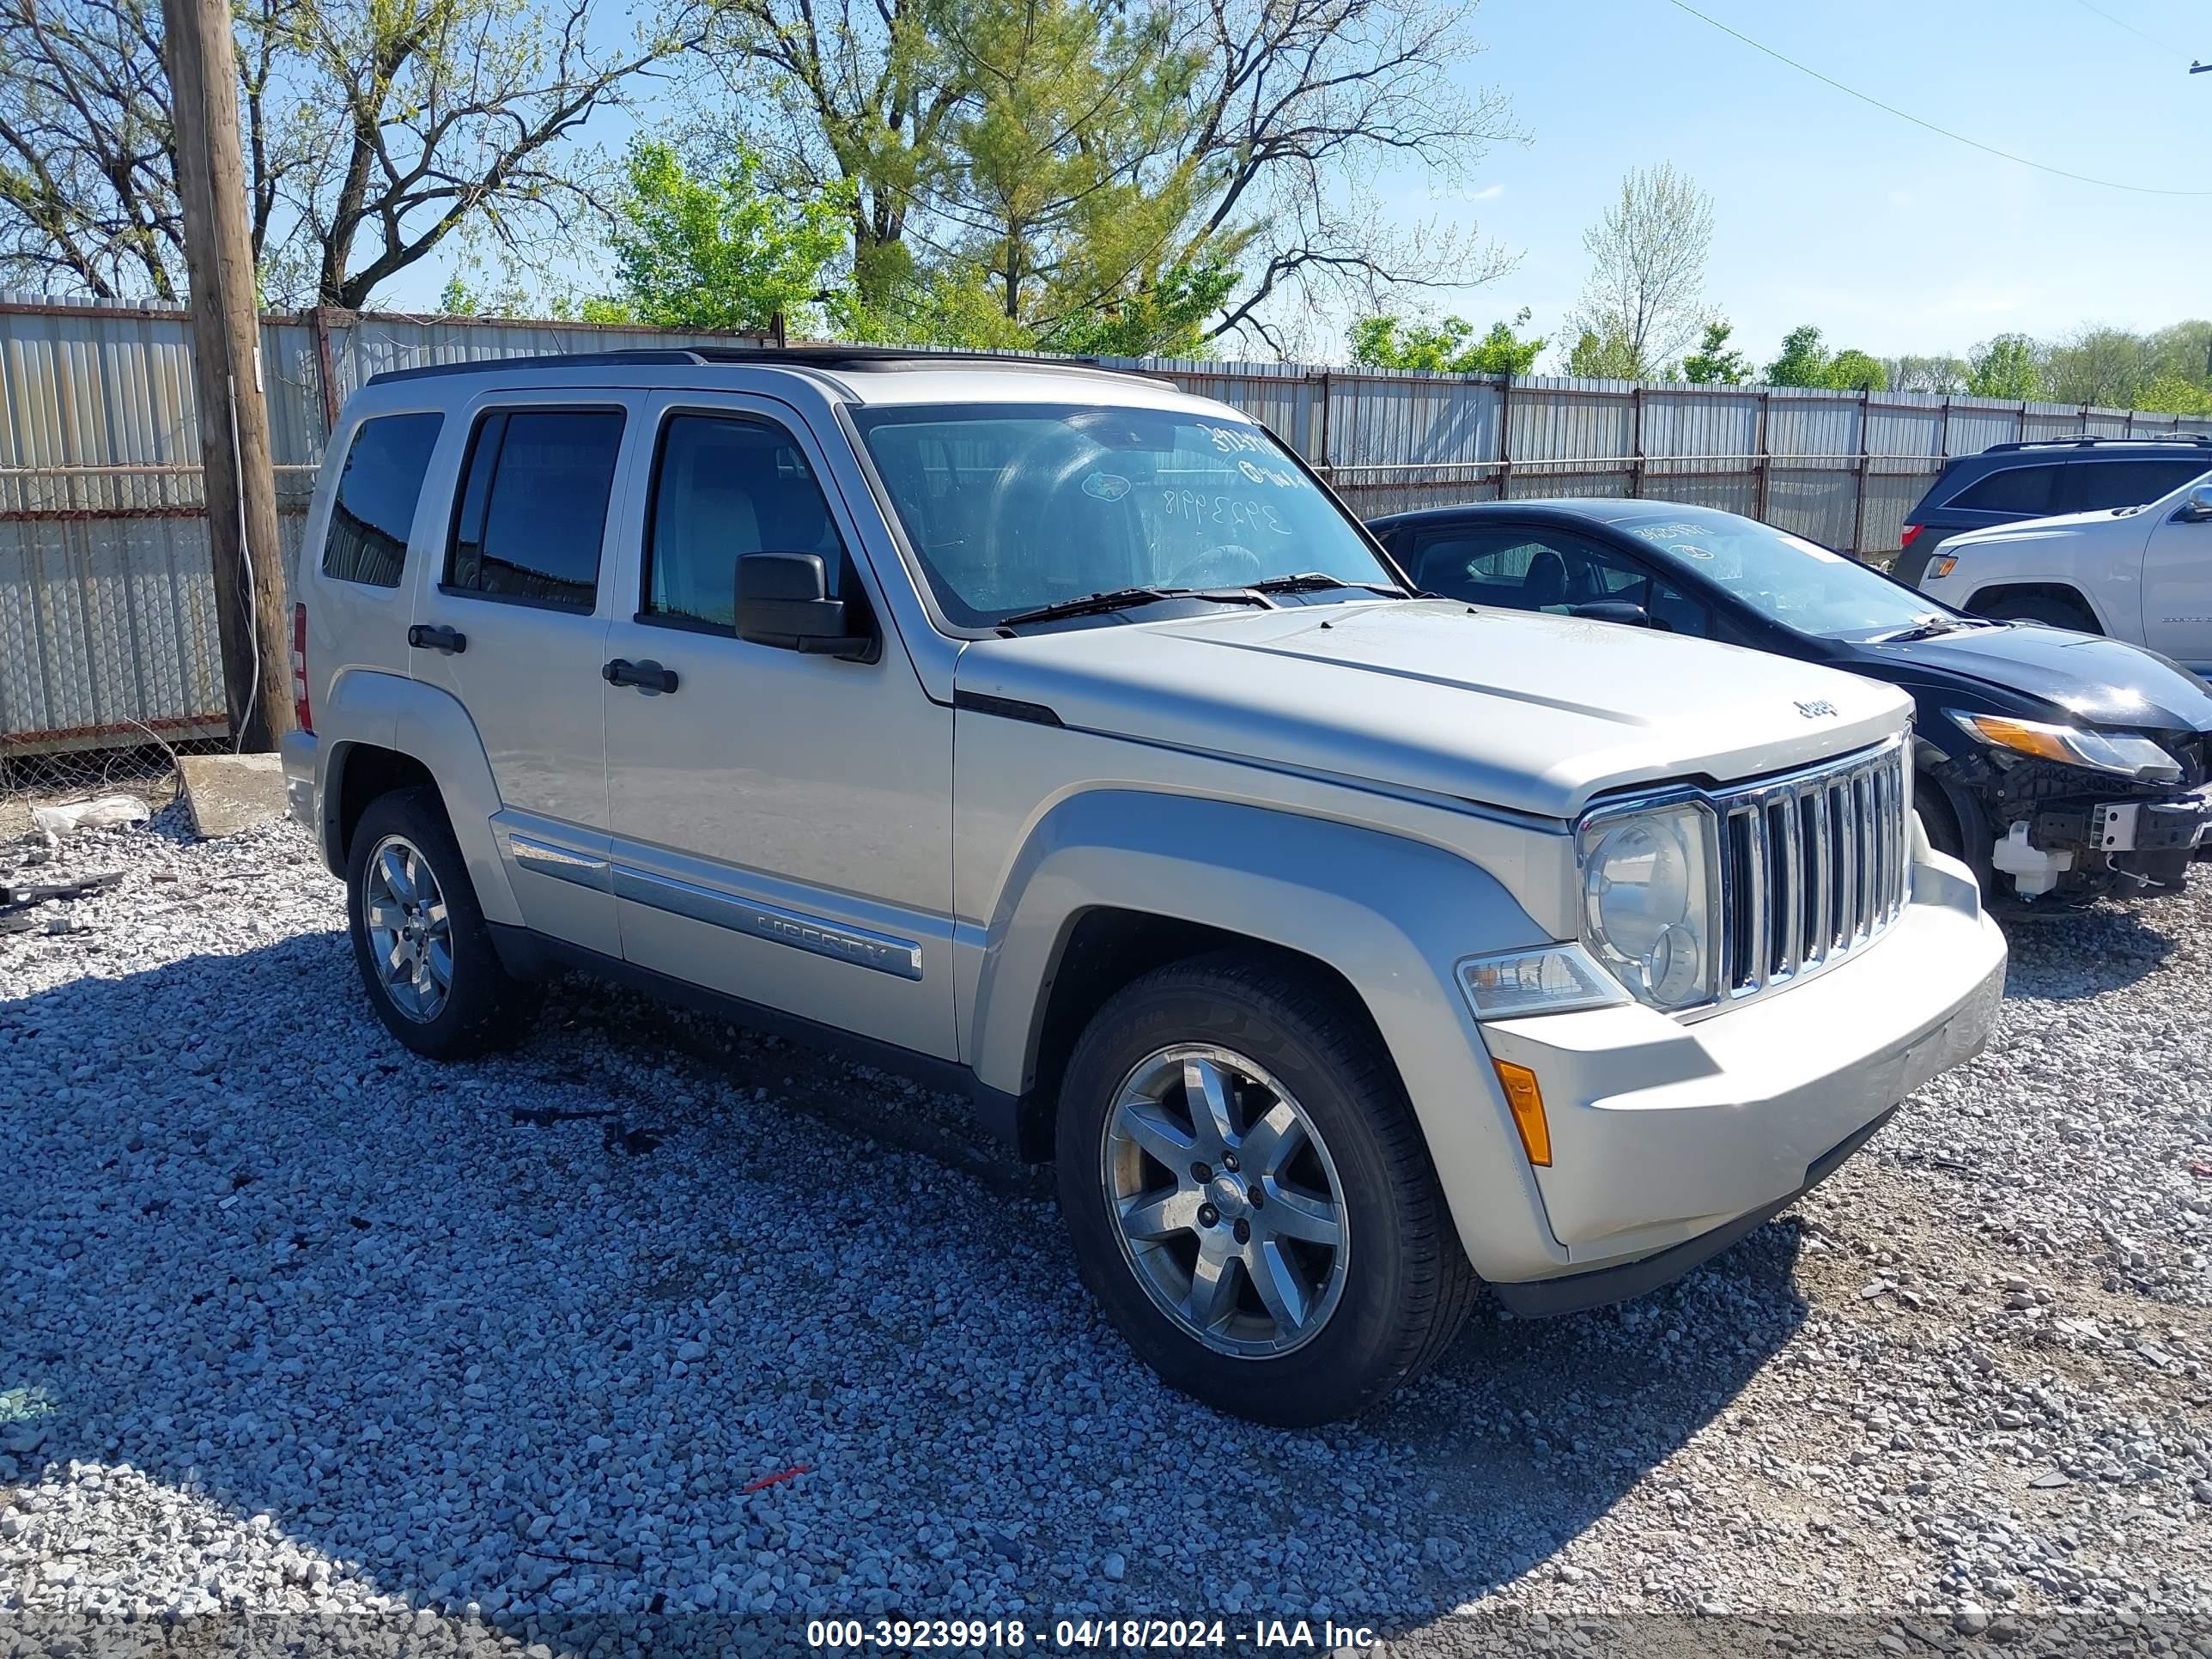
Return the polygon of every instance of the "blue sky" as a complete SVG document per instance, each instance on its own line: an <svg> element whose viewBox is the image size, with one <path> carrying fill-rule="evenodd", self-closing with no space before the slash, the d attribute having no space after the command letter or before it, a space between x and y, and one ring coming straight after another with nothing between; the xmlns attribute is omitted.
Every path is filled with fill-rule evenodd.
<svg viewBox="0 0 2212 1659"><path fill-rule="evenodd" d="M1473 27L1488 49L1463 71L1468 82L1507 88L1531 143L1494 150L1459 203L1411 175L1382 181L1395 210L1410 218L1463 210L1523 256L1516 270L1483 289L1437 297L1482 325L1528 305L1538 331L1553 331L1577 297L1589 265L1581 241L1631 167L1670 160L1713 197L1716 231L1706 284L1711 302L1735 325L1737 344L1763 363L1792 325L1817 323L1832 345L1856 345L1875 353L1963 351L2000 331L2055 334L2091 319L2144 328L2212 312L2212 198L2156 197L2075 184L1976 152L1824 87L1660 0L1484 0ZM1700 10L1849 85L1971 137L2067 170L2134 184L2212 191L2212 75L2187 75L2191 54L2212 61L2212 8L2197 0L2096 0L2101 10L2183 51L2154 45L2072 0L1692 0Z"/></svg>
<svg viewBox="0 0 2212 1659"><path fill-rule="evenodd" d="M1375 181L1390 211L1407 223L1468 219L1521 256L1516 269L1484 289L1434 294L1430 303L1484 326L1528 305L1535 331L1555 335L1589 269L1581 239L1632 167L1671 160L1713 197L1716 232L1706 283L1710 303L1736 325L1735 345L1764 363L1792 325L1817 323L1832 346L1856 345L1878 355L1965 350L2001 331L2051 336L2093 319L2144 328L2212 312L2212 198L2160 197L2076 184L1984 155L1858 102L1757 52L1662 0L1482 0L1470 30L1487 48L1460 71L1468 85L1504 88L1530 143L1497 148L1460 190L1406 169ZM2191 55L2212 60L2212 6L2200 0L1691 0L1703 11L1844 83L1984 143L2077 173L2144 185L2212 191L2212 76L2185 73ZM393 307L430 307L449 267L434 257L382 296ZM627 121L595 127L596 140L617 147Z"/></svg>

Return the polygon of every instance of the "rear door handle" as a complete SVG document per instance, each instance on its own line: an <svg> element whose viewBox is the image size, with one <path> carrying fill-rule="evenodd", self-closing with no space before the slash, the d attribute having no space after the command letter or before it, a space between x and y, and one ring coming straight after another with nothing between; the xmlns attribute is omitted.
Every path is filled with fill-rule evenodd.
<svg viewBox="0 0 2212 1659"><path fill-rule="evenodd" d="M445 626L416 624L409 628L407 638L410 647L436 650L449 654L459 654L466 649L466 636L458 629Z"/></svg>
<svg viewBox="0 0 2212 1659"><path fill-rule="evenodd" d="M653 693L672 694L678 690L678 674L651 659L634 662L628 659L616 659L605 665L601 673L608 684L619 686L631 686Z"/></svg>

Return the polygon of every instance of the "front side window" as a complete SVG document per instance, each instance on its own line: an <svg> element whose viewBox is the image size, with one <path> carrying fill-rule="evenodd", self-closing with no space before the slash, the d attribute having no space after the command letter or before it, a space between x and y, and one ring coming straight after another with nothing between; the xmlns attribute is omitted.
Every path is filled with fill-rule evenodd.
<svg viewBox="0 0 2212 1659"><path fill-rule="evenodd" d="M1422 588L1481 604L1567 616L1580 606L1595 604L1632 604L1644 610L1656 629L1704 635L1711 630L1705 608L1656 577L1643 566L1586 538L1544 527L1503 526L1436 533L1419 550L1415 580Z"/></svg>
<svg viewBox="0 0 2212 1659"><path fill-rule="evenodd" d="M1806 634L1833 638L1878 636L1956 616L1947 607L1823 546L1751 520L1705 509L1675 507L1660 515L1613 520L1614 528L1649 544L1671 562L1678 561L1770 621ZM1663 599L1652 608L1655 619L1669 608Z"/></svg>
<svg viewBox="0 0 2212 1659"><path fill-rule="evenodd" d="M2053 485L2061 467L2057 462L2041 465L2013 466L1993 472L1966 489L1946 505L1965 510L2000 512L2027 516L2041 515L2053 511Z"/></svg>
<svg viewBox="0 0 2212 1659"><path fill-rule="evenodd" d="M323 574L334 579L383 587L395 587L400 583L410 530L431 454L443 422L438 413L414 413L374 417L362 422L348 449L332 507L321 564Z"/></svg>
<svg viewBox="0 0 2212 1659"><path fill-rule="evenodd" d="M766 420L679 413L665 425L655 474L642 618L732 631L736 562L751 552L812 553L822 556L832 595L842 590L845 552L819 484L793 438Z"/></svg>
<svg viewBox="0 0 2212 1659"><path fill-rule="evenodd" d="M489 412L480 421L471 447L446 579L449 591L504 598L554 608L589 612L594 606L601 548L624 418L620 410L515 409Z"/></svg>
<svg viewBox="0 0 2212 1659"><path fill-rule="evenodd" d="M940 609L957 626L979 627L1061 601L1127 587L1228 588L1310 572L1354 584L1397 585L1397 579L1342 511L1260 427L1191 411L1071 405L893 405L854 411L866 446Z"/></svg>

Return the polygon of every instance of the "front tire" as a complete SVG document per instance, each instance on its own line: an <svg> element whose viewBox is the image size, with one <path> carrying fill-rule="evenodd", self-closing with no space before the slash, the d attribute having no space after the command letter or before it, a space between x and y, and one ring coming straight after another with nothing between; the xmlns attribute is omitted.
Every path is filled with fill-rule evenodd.
<svg viewBox="0 0 2212 1659"><path fill-rule="evenodd" d="M347 889L349 927L358 969L372 1004L387 1030L406 1047L433 1060L463 1060L515 1040L527 1026L529 988L509 975L499 959L441 802L433 789L416 787L391 792L369 804L355 830L349 853Z"/></svg>
<svg viewBox="0 0 2212 1659"><path fill-rule="evenodd" d="M1380 1042L1319 977L1245 953L1226 953L1164 968L1131 983L1103 1006L1075 1048L1060 1091L1058 1143L1060 1199L1086 1285L1139 1355L1171 1385L1226 1412L1282 1426L1306 1426L1360 1411L1419 1373L1439 1355L1463 1322L1476 1288L1410 1107Z"/></svg>

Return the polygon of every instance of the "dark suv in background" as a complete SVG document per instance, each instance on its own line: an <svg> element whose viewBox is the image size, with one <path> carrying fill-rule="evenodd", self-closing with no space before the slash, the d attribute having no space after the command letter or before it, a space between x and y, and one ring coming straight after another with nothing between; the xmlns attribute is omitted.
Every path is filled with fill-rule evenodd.
<svg viewBox="0 0 2212 1659"><path fill-rule="evenodd" d="M2212 436L2191 434L2154 439L2080 437L2005 443L1951 460L1907 518L1892 572L1907 586L1916 586L1939 543L1970 530L2036 518L2140 505L2174 489L2212 468Z"/></svg>

